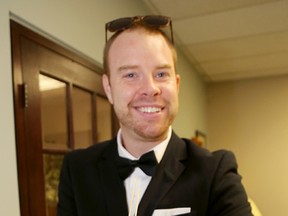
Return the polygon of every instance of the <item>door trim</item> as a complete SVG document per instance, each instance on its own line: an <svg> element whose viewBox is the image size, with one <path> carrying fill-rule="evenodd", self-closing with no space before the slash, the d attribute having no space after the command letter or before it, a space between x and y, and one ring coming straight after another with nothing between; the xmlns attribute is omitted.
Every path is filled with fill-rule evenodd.
<svg viewBox="0 0 288 216"><path fill-rule="evenodd" d="M32 204L36 200L31 200L29 195L30 191L29 187L28 174L27 151L25 143L27 142L27 136L25 132L25 121L26 117L24 100L25 96L24 91L23 75L21 57L21 38L26 38L52 51L84 66L101 75L102 73L102 69L94 63L89 60L81 56L42 36L23 26L12 20L10 20L11 36L12 61L13 71L13 80L14 102L15 123L16 143L18 174L18 179L20 206L20 211L22 216L38 216L43 214L41 213L35 215L35 210L31 209ZM41 204L41 202L39 208L43 208L41 212L45 209L45 203Z"/></svg>

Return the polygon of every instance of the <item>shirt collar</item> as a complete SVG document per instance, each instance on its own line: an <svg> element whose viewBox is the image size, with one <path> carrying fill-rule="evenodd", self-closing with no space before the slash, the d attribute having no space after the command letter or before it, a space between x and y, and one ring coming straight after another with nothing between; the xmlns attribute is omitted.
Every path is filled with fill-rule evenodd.
<svg viewBox="0 0 288 216"><path fill-rule="evenodd" d="M168 130L168 134L166 139L159 144L157 145L153 148L148 151L148 152L152 150L154 151L156 158L159 164L163 156L168 144L172 134L172 130L171 125ZM117 134L117 139L118 153L120 157L128 158L128 159L132 160L136 160L139 158L136 158L127 151L122 144L121 137L121 128L120 128Z"/></svg>

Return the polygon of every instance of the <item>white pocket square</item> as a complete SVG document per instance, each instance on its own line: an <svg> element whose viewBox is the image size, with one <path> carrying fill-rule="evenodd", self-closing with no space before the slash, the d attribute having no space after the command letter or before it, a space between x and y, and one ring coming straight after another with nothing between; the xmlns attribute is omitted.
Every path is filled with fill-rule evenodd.
<svg viewBox="0 0 288 216"><path fill-rule="evenodd" d="M191 208L189 207L181 207L183 208L178 208L162 209L155 209L152 216L175 216L183 214L186 214L191 212Z"/></svg>

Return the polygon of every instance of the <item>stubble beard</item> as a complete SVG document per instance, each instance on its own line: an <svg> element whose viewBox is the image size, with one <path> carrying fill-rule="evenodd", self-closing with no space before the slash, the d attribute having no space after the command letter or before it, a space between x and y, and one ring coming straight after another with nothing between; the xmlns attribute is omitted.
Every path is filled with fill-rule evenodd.
<svg viewBox="0 0 288 216"><path fill-rule="evenodd" d="M162 122L148 121L144 121L140 119L134 118L131 114L127 113L128 114L117 115L120 123L121 128L123 129L127 129L132 131L139 137L144 140L151 141L158 141L163 140L166 138L168 130L174 119L176 115L177 114L172 114L168 115L166 119L161 121ZM116 113L117 114L117 110Z"/></svg>

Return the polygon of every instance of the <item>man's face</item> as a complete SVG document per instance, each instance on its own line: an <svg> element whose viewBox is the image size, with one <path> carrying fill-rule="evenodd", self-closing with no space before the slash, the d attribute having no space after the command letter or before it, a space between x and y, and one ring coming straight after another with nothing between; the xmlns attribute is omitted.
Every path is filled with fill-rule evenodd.
<svg viewBox="0 0 288 216"><path fill-rule="evenodd" d="M176 75L172 53L166 41L161 35L150 34L139 28L138 30L126 31L119 35L113 43L110 49L108 57L109 63L110 75L109 79L105 74L103 77L103 83L105 91L109 100L114 106L115 111L120 123L123 134L131 136L138 139L154 141L161 140L166 137L167 130L173 121L178 110L179 75Z"/></svg>

